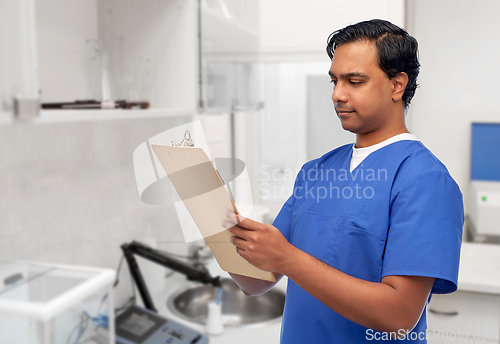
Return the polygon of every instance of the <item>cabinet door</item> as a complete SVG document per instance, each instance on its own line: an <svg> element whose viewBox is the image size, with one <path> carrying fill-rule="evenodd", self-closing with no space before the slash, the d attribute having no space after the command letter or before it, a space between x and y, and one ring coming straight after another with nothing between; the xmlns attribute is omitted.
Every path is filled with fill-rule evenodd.
<svg viewBox="0 0 500 344"><path fill-rule="evenodd" d="M200 109L206 112L215 112L222 113L232 111L245 111L254 110L259 107L259 84L260 70L258 61L259 37L259 10L259 2L240 0L201 0L199 4L199 55L200 78L199 101Z"/></svg>
<svg viewBox="0 0 500 344"><path fill-rule="evenodd" d="M14 98L26 105L26 101L31 101L35 110L38 108L39 88L37 74L37 65L35 36L34 13L35 4L33 0L10 0L6 1L0 1L0 43L2 47L0 55L0 121L6 119L10 121L14 112ZM20 102L16 113L23 115L25 109Z"/></svg>
<svg viewBox="0 0 500 344"><path fill-rule="evenodd" d="M428 343L447 343L451 342L470 343L484 342L491 343L499 343L500 323L500 296L496 295L468 292L459 291L448 295L433 295L430 303L427 308L428 330Z"/></svg>

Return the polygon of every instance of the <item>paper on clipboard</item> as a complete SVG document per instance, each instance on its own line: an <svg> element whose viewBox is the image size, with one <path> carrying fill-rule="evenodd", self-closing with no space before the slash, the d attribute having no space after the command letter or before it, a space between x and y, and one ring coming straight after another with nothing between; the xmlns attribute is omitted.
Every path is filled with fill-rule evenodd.
<svg viewBox="0 0 500 344"><path fill-rule="evenodd" d="M238 212L220 176L205 153L202 148L159 145L151 145L152 148L175 188L222 269L228 272L274 282L275 278L272 273L258 269L249 263L238 254L234 246L230 241L232 234L221 226L222 221L226 219L225 214L226 210L233 210L236 214Z"/></svg>

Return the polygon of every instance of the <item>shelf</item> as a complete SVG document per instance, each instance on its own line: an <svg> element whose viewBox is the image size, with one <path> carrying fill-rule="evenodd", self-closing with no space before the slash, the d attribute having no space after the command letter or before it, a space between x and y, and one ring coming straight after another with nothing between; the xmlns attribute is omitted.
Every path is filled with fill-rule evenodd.
<svg viewBox="0 0 500 344"><path fill-rule="evenodd" d="M28 119L24 120L19 120L11 113L0 113L0 125L6 125L18 122L21 123L53 123L74 122L97 121L106 120L141 119L164 118L172 117L193 116L197 114L197 109L193 108L179 108L175 109L158 109L136 110L112 109L90 110L40 110L40 116L32 120Z"/></svg>
<svg viewBox="0 0 500 344"><path fill-rule="evenodd" d="M65 122L84 121L107 120L136 119L176 117L181 116L191 116L196 114L196 109L192 108L192 109L187 108L185 109L160 109L132 110L114 109L108 110L104 109L98 110L42 110L40 113L40 117L34 120L35 123L44 123Z"/></svg>

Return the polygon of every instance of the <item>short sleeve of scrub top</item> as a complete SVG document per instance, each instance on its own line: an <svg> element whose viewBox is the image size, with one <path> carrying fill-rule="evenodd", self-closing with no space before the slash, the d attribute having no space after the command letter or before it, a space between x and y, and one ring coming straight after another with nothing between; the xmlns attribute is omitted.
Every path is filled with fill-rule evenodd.
<svg viewBox="0 0 500 344"><path fill-rule="evenodd" d="M382 270L382 277L392 275L407 275L432 277L436 279L431 293L449 293L457 290L457 283L463 219L463 208L461 195L457 185L448 173L443 171L432 171L421 175L407 183L396 179L391 199L389 228Z"/></svg>

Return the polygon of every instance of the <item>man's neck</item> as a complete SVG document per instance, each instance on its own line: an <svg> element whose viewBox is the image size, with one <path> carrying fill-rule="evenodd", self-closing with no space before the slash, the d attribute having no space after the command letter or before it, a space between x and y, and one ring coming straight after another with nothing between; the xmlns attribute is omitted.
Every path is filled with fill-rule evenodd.
<svg viewBox="0 0 500 344"><path fill-rule="evenodd" d="M379 143L399 134L405 133L409 133L409 132L405 125L404 127L397 130L392 130L385 133L375 132L368 133L364 134L356 134L356 139L355 148L362 148L371 146Z"/></svg>

